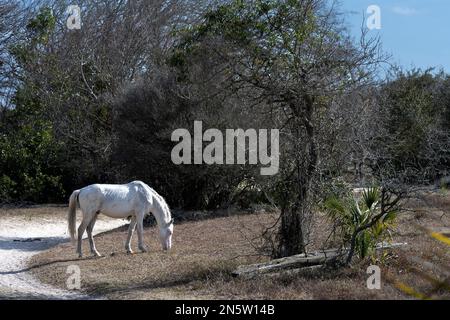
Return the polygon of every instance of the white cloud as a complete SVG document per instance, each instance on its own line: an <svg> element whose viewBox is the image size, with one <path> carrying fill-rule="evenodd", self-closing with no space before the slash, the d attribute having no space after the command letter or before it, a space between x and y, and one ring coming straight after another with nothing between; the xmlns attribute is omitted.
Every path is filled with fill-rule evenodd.
<svg viewBox="0 0 450 320"><path fill-rule="evenodd" d="M396 6L397 7L393 7L392 11L397 14L405 16L410 16L418 14L419 12L417 9L408 7L404 7Z"/></svg>

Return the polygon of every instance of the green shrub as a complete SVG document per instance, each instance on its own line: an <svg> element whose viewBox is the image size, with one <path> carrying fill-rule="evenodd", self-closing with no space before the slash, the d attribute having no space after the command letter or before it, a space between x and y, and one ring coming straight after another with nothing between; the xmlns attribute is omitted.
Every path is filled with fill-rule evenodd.
<svg viewBox="0 0 450 320"><path fill-rule="evenodd" d="M355 242L355 249L360 258L364 258L372 255L378 243L391 240L390 228L394 225L396 215L396 211L390 211L382 214L381 201L381 189L377 187L372 187L364 190L360 199L355 197L350 191L344 196L341 197L333 196L327 199L324 203L325 211L333 222L337 229L337 233L341 236L343 247L348 248L351 244L353 237Z"/></svg>

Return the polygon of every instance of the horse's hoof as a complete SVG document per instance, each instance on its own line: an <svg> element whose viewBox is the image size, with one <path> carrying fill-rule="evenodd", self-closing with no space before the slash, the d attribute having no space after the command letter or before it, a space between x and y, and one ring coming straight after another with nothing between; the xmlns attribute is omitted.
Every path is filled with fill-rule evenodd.
<svg viewBox="0 0 450 320"><path fill-rule="evenodd" d="M131 250L127 250L127 254L133 255L135 253Z"/></svg>
<svg viewBox="0 0 450 320"><path fill-rule="evenodd" d="M94 252L92 253L94 257L101 257L102 255L98 252Z"/></svg>
<svg viewBox="0 0 450 320"><path fill-rule="evenodd" d="M139 248L139 250L143 253L145 253L149 251L145 248Z"/></svg>

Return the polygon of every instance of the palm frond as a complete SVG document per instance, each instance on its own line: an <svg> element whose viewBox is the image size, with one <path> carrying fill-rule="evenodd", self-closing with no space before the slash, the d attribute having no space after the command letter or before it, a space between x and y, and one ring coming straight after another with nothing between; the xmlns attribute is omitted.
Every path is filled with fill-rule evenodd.
<svg viewBox="0 0 450 320"><path fill-rule="evenodd" d="M380 195L379 188L375 187L370 187L372 188L368 188L363 191L363 201L368 210L374 210L380 199Z"/></svg>

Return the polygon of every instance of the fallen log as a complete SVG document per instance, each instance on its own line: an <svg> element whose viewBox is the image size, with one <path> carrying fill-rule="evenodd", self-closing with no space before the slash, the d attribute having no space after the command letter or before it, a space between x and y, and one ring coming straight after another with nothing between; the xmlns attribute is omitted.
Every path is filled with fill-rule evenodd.
<svg viewBox="0 0 450 320"><path fill-rule="evenodd" d="M320 271L325 269L325 265L321 264L317 265L291 269L281 269L275 272L260 274L258 276L271 277L287 276L292 277L292 276L299 277L297 276L305 277L317 275ZM250 278L252 277L251 275Z"/></svg>
<svg viewBox="0 0 450 320"><path fill-rule="evenodd" d="M256 276L256 275L274 272L285 269L291 269L319 265L337 257L339 253L337 250L328 250L323 252L317 252L306 254L300 254L283 258L275 259L265 263L254 264L250 265L240 266L231 274L236 277L247 276Z"/></svg>
<svg viewBox="0 0 450 320"><path fill-rule="evenodd" d="M338 257L347 253L348 249L339 250L335 249L319 251L306 254L300 254L283 258L275 259L268 262L249 265L240 266L231 274L235 277L252 277L263 274L277 272L281 270L292 269L297 269L320 265L329 262ZM405 245L407 243L395 243L391 244L385 243L381 243L377 245L376 250L388 249Z"/></svg>

